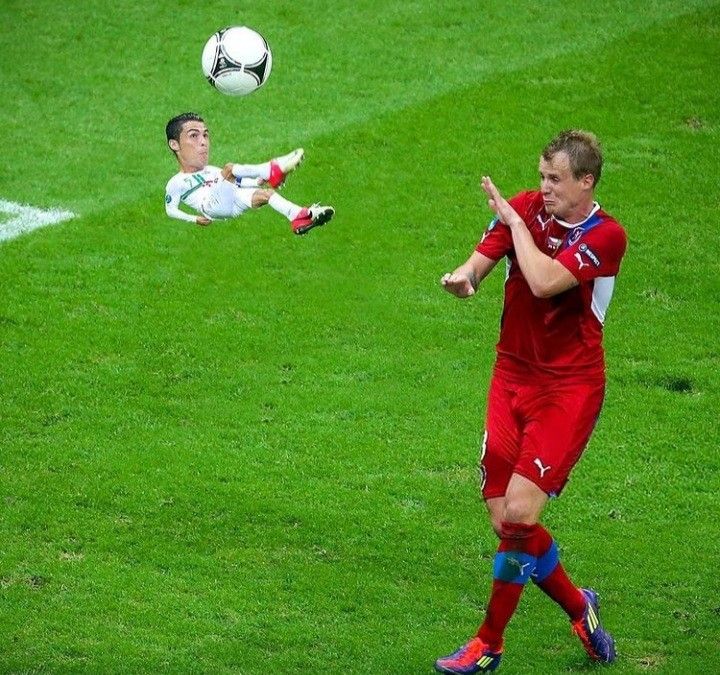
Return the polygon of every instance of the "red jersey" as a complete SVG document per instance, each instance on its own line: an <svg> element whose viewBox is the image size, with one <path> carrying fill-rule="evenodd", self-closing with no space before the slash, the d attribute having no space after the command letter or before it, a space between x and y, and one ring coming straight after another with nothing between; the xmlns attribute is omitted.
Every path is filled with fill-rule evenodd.
<svg viewBox="0 0 720 675"><path fill-rule="evenodd" d="M534 297L520 269L514 249L510 229L496 218L490 224L476 248L479 253L494 260L507 257L505 293L496 368L510 375L521 377L543 375L587 378L604 377L604 354L602 346L602 328L627 243L626 233L621 225L596 204L591 213L583 222L573 225L563 224L546 213L540 191L519 193L509 201L528 227L536 245L542 252L556 259L577 278L579 285L547 299Z"/></svg>

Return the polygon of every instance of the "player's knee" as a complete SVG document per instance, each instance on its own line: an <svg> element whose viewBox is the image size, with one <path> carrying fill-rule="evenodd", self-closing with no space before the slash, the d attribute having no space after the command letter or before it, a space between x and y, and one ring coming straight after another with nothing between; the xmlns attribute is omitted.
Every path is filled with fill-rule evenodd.
<svg viewBox="0 0 720 675"><path fill-rule="evenodd" d="M502 518L491 517L491 524L492 528L496 535L500 538L502 537Z"/></svg>
<svg viewBox="0 0 720 675"><path fill-rule="evenodd" d="M521 495L506 498L505 508L503 521L514 523L534 524L537 520L536 507L532 500L525 498Z"/></svg>
<svg viewBox="0 0 720 675"><path fill-rule="evenodd" d="M274 191L270 189L259 189L254 191L251 200L252 204L252 208L258 208L263 206L268 203L270 198Z"/></svg>
<svg viewBox="0 0 720 675"><path fill-rule="evenodd" d="M221 172L224 179L229 180L234 180L233 171L233 163L228 163L224 165L224 166Z"/></svg>

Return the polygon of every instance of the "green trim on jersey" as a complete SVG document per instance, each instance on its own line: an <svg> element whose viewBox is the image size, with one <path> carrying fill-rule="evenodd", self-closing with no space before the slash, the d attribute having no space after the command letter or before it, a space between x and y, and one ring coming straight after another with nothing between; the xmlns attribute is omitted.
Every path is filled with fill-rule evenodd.
<svg viewBox="0 0 720 675"><path fill-rule="evenodd" d="M191 188L181 195L180 199L184 201L187 197L199 188L203 186L205 181L201 176L201 174L194 174L190 177L193 178L197 181L197 184Z"/></svg>

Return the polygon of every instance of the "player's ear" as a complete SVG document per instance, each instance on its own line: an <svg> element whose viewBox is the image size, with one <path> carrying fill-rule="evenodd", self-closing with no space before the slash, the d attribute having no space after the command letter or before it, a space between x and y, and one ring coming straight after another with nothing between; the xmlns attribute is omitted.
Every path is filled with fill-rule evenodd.
<svg viewBox="0 0 720 675"><path fill-rule="evenodd" d="M173 139L168 139L168 144L171 150L175 152L178 152L180 148L179 142L177 140Z"/></svg>
<svg viewBox="0 0 720 675"><path fill-rule="evenodd" d="M595 177L591 174L585 174L581 180L584 188L592 190L595 184Z"/></svg>

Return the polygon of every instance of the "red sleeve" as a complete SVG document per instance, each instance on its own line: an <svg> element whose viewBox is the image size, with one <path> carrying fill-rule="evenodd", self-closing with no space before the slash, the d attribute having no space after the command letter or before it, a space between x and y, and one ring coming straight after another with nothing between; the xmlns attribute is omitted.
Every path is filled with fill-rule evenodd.
<svg viewBox="0 0 720 675"><path fill-rule="evenodd" d="M556 259L562 264L582 283L598 277L607 277L616 276L619 271L621 261L627 246L627 237L623 228L616 221L607 221L583 234L577 241L559 254Z"/></svg>
<svg viewBox="0 0 720 675"><path fill-rule="evenodd" d="M496 217L491 220L475 250L480 253L493 260L498 260L507 255L513 247L512 237L510 229ZM528 192L521 192L508 200L509 204L515 209L525 222L527 222L527 210L531 200L532 193Z"/></svg>

